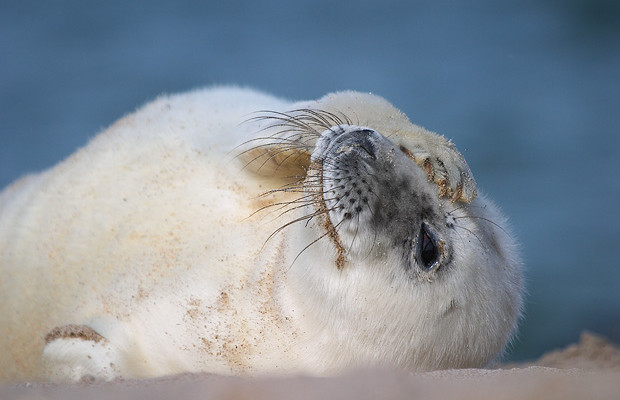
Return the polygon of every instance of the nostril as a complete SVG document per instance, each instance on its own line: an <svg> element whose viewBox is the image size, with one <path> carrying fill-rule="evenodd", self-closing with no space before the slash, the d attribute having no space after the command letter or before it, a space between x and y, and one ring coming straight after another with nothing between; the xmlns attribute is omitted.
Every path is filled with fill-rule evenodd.
<svg viewBox="0 0 620 400"><path fill-rule="evenodd" d="M377 159L377 147L376 143L378 133L370 129L358 128L345 133L337 137L330 146L332 154L343 154L352 153L357 155L357 157L366 158Z"/></svg>
<svg viewBox="0 0 620 400"><path fill-rule="evenodd" d="M355 145L363 150L370 156L374 159L376 159L376 147L369 138L372 133L373 132L365 130L366 131L359 131L360 135L356 136Z"/></svg>

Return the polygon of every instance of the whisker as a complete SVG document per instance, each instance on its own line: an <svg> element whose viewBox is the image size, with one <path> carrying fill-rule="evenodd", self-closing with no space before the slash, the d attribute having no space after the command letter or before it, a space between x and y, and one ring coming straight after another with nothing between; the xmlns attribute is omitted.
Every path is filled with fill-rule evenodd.
<svg viewBox="0 0 620 400"><path fill-rule="evenodd" d="M350 253L353 248L355 242L357 238L358 232L359 234L360 220L360 215L358 212L357 217L357 222L355 232L353 236L353 238L349 247L347 250L347 255L350 255ZM343 219L341 222L344 221Z"/></svg>
<svg viewBox="0 0 620 400"><path fill-rule="evenodd" d="M377 236L377 227L373 224L372 223L373 227L374 237L372 243L372 245L367 254L364 258L368 258L371 254L374 248L376 242ZM365 205L368 209L373 219L375 218L375 215L372 209L368 203L366 201Z"/></svg>
<svg viewBox="0 0 620 400"><path fill-rule="evenodd" d="M270 161L274 159L281 154L288 152L293 152L293 154L298 154L295 152L302 152L299 150L293 150L284 148L286 149L272 150L268 151L256 157L252 160L246 164L246 166L252 163L263 156L268 155L267 159L260 165L257 170L261 169ZM284 162L286 160L291 156L289 155L283 160L278 163L276 160L277 166L276 171Z"/></svg>
<svg viewBox="0 0 620 400"><path fill-rule="evenodd" d="M294 259L289 267L289 270L300 256L304 252L309 248L320 240L329 235L329 232L326 232L323 234L318 238L314 240L303 248L297 255ZM336 229L342 222L342 220L339 224L334 227Z"/></svg>
<svg viewBox="0 0 620 400"><path fill-rule="evenodd" d="M280 161L276 168L274 172L277 172L281 166L285 164L291 157L295 156L295 158L291 161L294 163L301 158L303 154L308 154L307 152L299 149L297 149L293 151L291 150L286 150L290 152L290 154L286 156L283 160ZM306 168L303 169L306 170Z"/></svg>
<svg viewBox="0 0 620 400"><path fill-rule="evenodd" d="M265 244L263 246L273 237L287 227L293 224L298 222L303 221L314 216L320 215L326 213L325 211L321 210L317 211L314 212L314 213L300 217L288 222L275 230L274 232L270 234L268 238L265 240Z"/></svg>
<svg viewBox="0 0 620 400"><path fill-rule="evenodd" d="M287 113L271 111L262 116L255 117L253 120L270 120L277 121L284 126L301 128L305 132L314 134L320 137L320 133L315 130L312 126L305 122L301 119ZM276 124L273 125L277 126Z"/></svg>
<svg viewBox="0 0 620 400"><path fill-rule="evenodd" d="M250 148L238 153L238 155L242 155L250 151L263 147L271 146L276 145L284 145L299 146L300 144L299 139L292 139L296 136L302 137L303 135L297 131L291 129L290 131L296 134L289 137L278 136L283 132L279 131L269 136L254 137L256 138L249 139L236 146L227 153L229 154L240 148L253 142L262 141L275 141L272 142L261 144ZM311 139L306 139L306 141L301 143L306 143Z"/></svg>
<svg viewBox="0 0 620 400"><path fill-rule="evenodd" d="M464 215L466 216L461 216L453 217L455 220L460 219L478 219L483 220L495 226L501 230L507 235L509 235L508 233L502 226L495 222L490 219L484 217L471 215Z"/></svg>
<svg viewBox="0 0 620 400"><path fill-rule="evenodd" d="M484 244L480 238L471 230L462 226L455 224L454 226L458 228L462 229L468 232L476 238L483 247L484 247Z"/></svg>
<svg viewBox="0 0 620 400"><path fill-rule="evenodd" d="M275 210L271 210L267 215L269 215L282 209L290 205L297 204L307 205L312 203L312 199L306 199L314 196L312 195L307 195L297 199L293 200L284 202L279 202L271 204L266 205L259 208L252 213L247 217L243 220L246 220L263 211L273 207L281 206Z"/></svg>
<svg viewBox="0 0 620 400"><path fill-rule="evenodd" d="M287 213L298 209L303 208L314 203L314 200L305 200L301 201L298 201L296 205L282 212L271 221L274 221ZM322 211L327 214L327 213L336 209L336 207L332 207L332 208L324 210ZM286 207L286 205L289 205L294 202L286 204L278 209L270 213L276 212ZM262 207L265 208L270 206L265 206L267 207Z"/></svg>

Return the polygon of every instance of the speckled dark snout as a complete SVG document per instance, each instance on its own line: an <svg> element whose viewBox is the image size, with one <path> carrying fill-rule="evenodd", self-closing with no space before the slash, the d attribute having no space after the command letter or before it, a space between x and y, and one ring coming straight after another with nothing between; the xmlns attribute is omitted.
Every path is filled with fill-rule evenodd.
<svg viewBox="0 0 620 400"><path fill-rule="evenodd" d="M354 129L344 129L338 134L330 133L329 143L323 143L323 168L324 198L333 225L338 227L340 235L347 231L354 234L362 229L366 231L370 230L385 243L389 241L389 245L403 248L405 256L411 253L411 244L419 233L422 222L438 230L445 229L445 224L437 223L443 219L440 202L436 195L437 189L429 182L426 173L394 143L379 133L371 129L354 127Z"/></svg>

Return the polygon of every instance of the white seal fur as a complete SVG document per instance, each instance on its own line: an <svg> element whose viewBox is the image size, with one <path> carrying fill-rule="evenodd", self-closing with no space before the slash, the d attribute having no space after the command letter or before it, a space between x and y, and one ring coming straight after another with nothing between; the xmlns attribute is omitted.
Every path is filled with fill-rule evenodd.
<svg viewBox="0 0 620 400"><path fill-rule="evenodd" d="M160 98L116 122L79 151L50 170L18 180L0 195L0 373L4 380L42 379L63 380L131 378L200 371L228 374L304 373L327 376L351 368L382 366L415 370L485 366L502 352L513 333L521 308L521 272L514 245L495 206L479 194L466 162L449 141L410 123L404 115L378 96L353 92L332 93L318 100L291 103L247 89L213 88Z"/></svg>

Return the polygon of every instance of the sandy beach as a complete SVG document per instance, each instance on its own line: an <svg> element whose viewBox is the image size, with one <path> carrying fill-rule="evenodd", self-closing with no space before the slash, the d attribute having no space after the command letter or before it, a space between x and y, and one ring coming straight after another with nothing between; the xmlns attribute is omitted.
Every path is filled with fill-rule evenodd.
<svg viewBox="0 0 620 400"><path fill-rule="evenodd" d="M492 398L496 400L513 399L620 399L620 348L602 337L589 333L583 333L579 342L563 349L551 351L532 363L516 364L504 364L495 369L479 369L449 370L410 374L386 371L360 371L333 378L287 377L254 378L250 379L203 374L186 374L147 380L128 380L105 383L60 384L28 383L0 386L0 399L82 399L86 398L99 400L116 399L258 399L376 399L380 398L399 399L443 399L448 398L473 399Z"/></svg>

